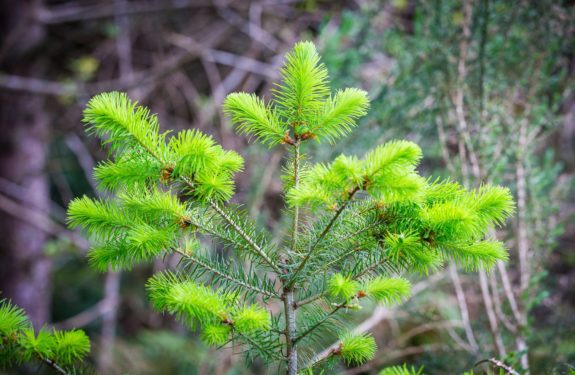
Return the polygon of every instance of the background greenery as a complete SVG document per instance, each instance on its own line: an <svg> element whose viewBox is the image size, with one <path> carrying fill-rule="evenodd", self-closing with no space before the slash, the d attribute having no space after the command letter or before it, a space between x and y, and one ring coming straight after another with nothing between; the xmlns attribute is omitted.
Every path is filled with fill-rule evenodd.
<svg viewBox="0 0 575 375"><path fill-rule="evenodd" d="M61 328L85 328L93 340L91 362L104 373L265 373L257 361L246 368L240 356L210 350L171 319L153 312L146 302L143 285L152 270L144 266L128 274L97 273L87 266L84 239L64 229L64 208L73 197L83 194L97 195L90 172L95 161L105 157L94 139L87 139L80 124L81 110L93 93L113 89L127 91L158 114L164 127L178 130L194 126L214 136L226 147L241 152L250 168L238 177L238 201L247 201L252 216L268 227L283 220L279 185L274 182L281 169L281 152L251 145L234 134L219 109L226 94L232 91L253 91L266 96L284 53L299 39L316 40L336 87L361 86L371 94L371 111L350 138L336 148L321 144L312 151L324 161L341 152L361 154L367 149L393 138L406 138L421 144L425 155L422 173L452 178L472 187L487 181L511 187L519 204L516 218L498 235L513 250L509 265L491 274L476 276L451 269L421 285L421 291L397 310L365 309L361 322L371 325L380 349L374 361L358 369L340 369L349 373L375 373L389 363L423 365L430 374L462 373L480 360L496 356L521 369L527 356L531 373L566 373L575 360L573 224L573 184L575 128L575 37L574 4L568 1L409 1L167 1L3 1L2 46L0 50L0 105L2 137L0 200L3 239L21 231L22 242L5 240L0 253L0 289L26 309L36 324L50 323ZM26 171L39 180L20 176ZM166 267L159 261L153 270Z"/></svg>

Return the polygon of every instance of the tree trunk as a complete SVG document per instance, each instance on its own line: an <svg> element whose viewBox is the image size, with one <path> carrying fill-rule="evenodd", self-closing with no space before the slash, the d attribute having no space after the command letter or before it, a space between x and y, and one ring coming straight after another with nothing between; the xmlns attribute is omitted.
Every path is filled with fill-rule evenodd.
<svg viewBox="0 0 575 375"><path fill-rule="evenodd" d="M0 194L25 207L47 213L49 206L49 190L45 168L48 139L48 119L44 111L45 98L34 94L9 92L0 88L0 171L1 185ZM0 205L0 282L1 298L8 298L18 305L25 309L34 324L41 325L48 321L50 308L50 280L51 262L43 253L44 245L47 235L30 220L25 220L14 210L8 210ZM34 76L37 71L39 60L33 58L33 50L43 38L43 28L32 19L38 2L28 0L0 2L0 35L2 36L0 52L0 71L10 74Z"/></svg>

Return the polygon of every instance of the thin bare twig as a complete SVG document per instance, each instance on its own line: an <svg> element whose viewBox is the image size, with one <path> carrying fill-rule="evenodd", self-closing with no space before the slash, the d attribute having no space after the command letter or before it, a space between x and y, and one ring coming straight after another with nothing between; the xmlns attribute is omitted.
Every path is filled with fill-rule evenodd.
<svg viewBox="0 0 575 375"><path fill-rule="evenodd" d="M84 238L80 237L54 221L44 213L36 209L24 206L17 202L1 194L0 195L0 209L9 214L32 225L50 235L57 237L64 236L70 239L72 243L79 248L85 250L90 246Z"/></svg>
<svg viewBox="0 0 575 375"><path fill-rule="evenodd" d="M461 315L464 329L468 342L473 351L477 352L479 350L479 346L475 338L472 327L470 322L468 306L467 303L459 275L455 265L452 261L449 266L449 270L450 276L455 288L457 300Z"/></svg>
<svg viewBox="0 0 575 375"><path fill-rule="evenodd" d="M217 0L215 5L218 15L224 20L255 40L263 46L275 52L279 52L280 42L270 33L249 20L245 19L225 4L225 1Z"/></svg>
<svg viewBox="0 0 575 375"><path fill-rule="evenodd" d="M67 96L87 96L99 93L103 91L118 90L128 90L143 85L149 84L162 79L200 56L200 50L194 50L185 52L168 58L164 62L146 70L136 72L129 77L102 81L93 83L64 83L31 77L26 77L8 74L0 73L0 87L16 91L24 91L42 95Z"/></svg>
<svg viewBox="0 0 575 375"><path fill-rule="evenodd" d="M87 309L71 317L59 322L53 324L54 327L60 329L68 329L84 327L85 326L96 320L109 311L110 307L109 301L104 298L94 305Z"/></svg>
<svg viewBox="0 0 575 375"><path fill-rule="evenodd" d="M517 197L517 245L519 257L519 265L520 283L521 291L525 291L529 283L531 271L529 265L529 242L526 223L527 217L527 193L526 174L523 156L527 146L527 126L526 119L520 122L519 134L518 153L516 167Z"/></svg>
<svg viewBox="0 0 575 375"><path fill-rule="evenodd" d="M69 373L54 361L48 358L44 358L43 361L51 367L57 372L63 374L67 374Z"/></svg>
<svg viewBox="0 0 575 375"><path fill-rule="evenodd" d="M479 273L480 285L484 303L488 318L491 333L493 337L494 343L497 351L500 357L506 357L506 350L499 330L498 323L496 315L494 311L493 303L489 289L486 273L483 269L479 269Z"/></svg>
<svg viewBox="0 0 575 375"><path fill-rule="evenodd" d="M507 365L503 362L495 358L489 358L491 359L487 359L477 362L474 366L474 368L481 364L486 362L490 363L495 367L504 370L507 375L520 375L518 372L508 365Z"/></svg>
<svg viewBox="0 0 575 375"><path fill-rule="evenodd" d="M467 75L467 59L469 47L469 43L471 38L471 27L473 8L473 0L465 0L463 5L464 15L464 20L462 26L462 36L460 40L456 88L453 99L460 135L459 150L463 159L468 155L472 170L473 175L478 181L481 177L481 172L478 159L471 141L469 126L466 117L464 100L465 92L465 82ZM462 160L462 168L467 168Z"/></svg>
<svg viewBox="0 0 575 375"><path fill-rule="evenodd" d="M65 137L65 142L69 150L75 155L77 160L83 171L86 179L91 186L94 192L98 193L98 190L92 172L96 163L95 162L83 141L74 133L70 133Z"/></svg>
<svg viewBox="0 0 575 375"><path fill-rule="evenodd" d="M517 325L508 319L507 315L503 312L502 307L503 304L499 292L496 277L494 273L489 273L488 278L494 302L495 312L497 316L506 329L513 333L517 333Z"/></svg>
<svg viewBox="0 0 575 375"><path fill-rule="evenodd" d="M172 11L190 8L208 7L212 5L212 1L208 0L146 0L148 1L130 2L123 2L119 4L99 3L98 2L93 5L88 5L78 6L72 3L68 3L64 5L47 7L42 8L38 11L37 18L40 21L47 24L52 24L90 20L102 18L109 18L117 16L128 16L140 14L154 14L161 11Z"/></svg>
<svg viewBox="0 0 575 375"><path fill-rule="evenodd" d="M522 324L523 320L522 315L517 304L516 298L512 288L506 266L503 262L498 262L497 267L501 277L502 283L506 297L509 303L515 319L518 324Z"/></svg>

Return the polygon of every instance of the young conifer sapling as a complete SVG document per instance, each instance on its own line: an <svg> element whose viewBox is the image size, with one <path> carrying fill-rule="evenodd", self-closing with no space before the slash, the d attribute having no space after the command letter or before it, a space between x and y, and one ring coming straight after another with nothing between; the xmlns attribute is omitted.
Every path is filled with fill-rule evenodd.
<svg viewBox="0 0 575 375"><path fill-rule="evenodd" d="M327 71L311 42L300 42L286 55L280 81L268 102L251 93L230 93L223 108L238 132L270 147L283 147L288 155L282 175L286 211L291 218L289 228L281 238L273 238L238 205L229 202L234 194L234 175L243 169L244 159L236 152L223 149L213 138L193 129L173 134L161 133L157 117L119 92L102 93L91 99L83 115L89 133L101 137L111 153L111 160L100 163L94 173L100 187L110 192L111 199L77 198L68 206L70 227L82 227L94 242L88 258L96 269L131 269L134 265L172 254L182 258L176 270L157 273L146 284L150 301L156 310L172 314L191 329L198 331L206 343L217 347L229 345L242 349L249 360L257 357L291 375L340 360L351 366L371 360L376 350L375 340L369 334L356 334L344 322L367 301L388 305L398 303L410 295L410 282L399 275L407 272L430 273L452 259L467 270L490 269L498 261L508 259L503 243L485 236L513 212L514 205L508 188L487 185L471 191L452 181L425 179L415 170L423 154L415 143L398 140L379 145L362 156L340 155L330 163L309 163L305 146L313 141L333 143L350 133L369 108L368 95L362 90L351 88L331 92ZM224 256L210 250L210 245L229 250Z"/></svg>

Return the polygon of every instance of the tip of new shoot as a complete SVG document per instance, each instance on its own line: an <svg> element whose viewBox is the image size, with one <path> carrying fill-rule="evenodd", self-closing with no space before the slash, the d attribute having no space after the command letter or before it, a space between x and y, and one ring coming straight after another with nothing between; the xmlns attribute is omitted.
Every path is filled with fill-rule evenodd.
<svg viewBox="0 0 575 375"><path fill-rule="evenodd" d="M358 365L366 362L374 358L377 347L375 340L372 336L366 333L362 334L349 333L344 335L340 339L340 345L334 354L341 356L345 363L349 365Z"/></svg>
<svg viewBox="0 0 575 375"><path fill-rule="evenodd" d="M345 276L339 273L335 273L330 279L328 283L328 291L330 295L335 298L340 298L346 300L346 301L352 298L357 292L359 288L359 284L354 280L352 280L349 276Z"/></svg>
<svg viewBox="0 0 575 375"><path fill-rule="evenodd" d="M365 287L367 296L379 303L387 304L398 303L404 298L409 297L411 290L411 285L408 280L401 278L391 278L380 276L366 282L366 287Z"/></svg>

